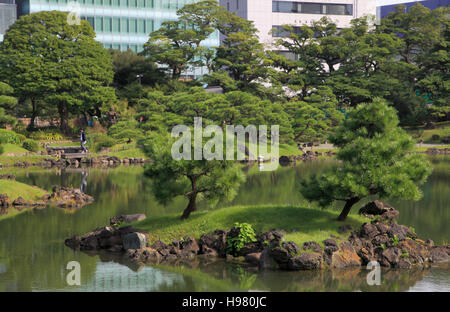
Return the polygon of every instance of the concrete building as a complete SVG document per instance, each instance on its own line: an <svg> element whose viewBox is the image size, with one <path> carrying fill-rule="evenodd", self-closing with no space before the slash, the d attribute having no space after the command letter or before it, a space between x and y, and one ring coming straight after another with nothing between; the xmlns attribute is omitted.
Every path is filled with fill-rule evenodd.
<svg viewBox="0 0 450 312"><path fill-rule="evenodd" d="M0 41L4 40L3 39L3 36L6 32L9 27L9 26L13 24L17 18L17 8L15 2L15 0L0 0Z"/></svg>
<svg viewBox="0 0 450 312"><path fill-rule="evenodd" d="M409 8L417 3L419 3L432 10L441 7L450 6L450 0L420 0L416 1L406 0L377 0L377 18L383 18L387 16L390 12L394 11L395 7L400 4L404 4L407 10Z"/></svg>
<svg viewBox="0 0 450 312"><path fill-rule="evenodd" d="M325 16L329 18L335 22L339 28L349 27L352 19L368 15L376 16L376 0L307 0L303 1L299 0L292 1L282 0L220 0L220 2L229 12L234 12L239 16L245 19L253 21L259 32L260 41L269 46L272 44L275 34L270 34L271 30L278 28L285 24L300 26L304 24L308 24Z"/></svg>

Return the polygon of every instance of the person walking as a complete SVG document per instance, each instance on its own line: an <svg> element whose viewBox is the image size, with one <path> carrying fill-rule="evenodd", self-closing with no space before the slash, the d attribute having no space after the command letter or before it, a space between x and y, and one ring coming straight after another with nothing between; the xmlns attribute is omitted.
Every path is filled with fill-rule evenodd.
<svg viewBox="0 0 450 312"><path fill-rule="evenodd" d="M87 153L87 150L85 146L84 146L86 143L86 135L83 129L80 129L80 135L81 147L84 153Z"/></svg>

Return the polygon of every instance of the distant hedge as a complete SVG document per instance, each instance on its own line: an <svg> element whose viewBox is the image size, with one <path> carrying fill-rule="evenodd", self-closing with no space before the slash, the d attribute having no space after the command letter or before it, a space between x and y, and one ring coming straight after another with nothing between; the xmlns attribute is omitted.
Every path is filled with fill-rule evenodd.
<svg viewBox="0 0 450 312"><path fill-rule="evenodd" d="M34 140L30 139L26 139L23 143L22 147L29 151L33 152L37 152L39 149L39 143Z"/></svg>
<svg viewBox="0 0 450 312"><path fill-rule="evenodd" d="M0 129L0 144L13 144L20 145L24 142L26 138L25 136L14 132L15 131L10 130Z"/></svg>

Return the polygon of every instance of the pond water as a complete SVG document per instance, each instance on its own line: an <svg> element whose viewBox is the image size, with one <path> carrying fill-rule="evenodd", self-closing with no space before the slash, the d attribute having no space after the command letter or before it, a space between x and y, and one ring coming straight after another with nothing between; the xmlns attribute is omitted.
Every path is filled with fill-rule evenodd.
<svg viewBox="0 0 450 312"><path fill-rule="evenodd" d="M150 191L150 181L143 177L143 167L120 167L107 169L92 168L84 169L16 170L16 180L50 190L53 185L79 187L85 179L88 194L95 196L95 202L78 210L65 210L49 207L44 209L3 211L0 217L0 291L265 291L450 291L450 268L448 264L426 269L402 270L382 270L382 286L368 286L366 280L367 270L360 268L311 272L260 272L241 263L221 261L210 262L201 260L173 265L139 266L126 262L123 257L106 253L92 253L76 252L65 246L64 239L75 234L81 234L109 223L110 216L131 213L145 213L149 218L170 213L180 213L187 203L180 197L167 206L157 205ZM423 188L424 196L420 202L398 201L387 201L400 211L399 223L413 226L419 237L433 239L437 244L448 243L450 236L450 157L432 158L435 170ZM230 203L222 203L217 206L257 204L285 204L310 205L302 199L297 189L298 180L311 174L321 172L335 163L331 160L297 163L296 167L283 167L275 172L260 172L257 166L243 169L247 172L247 182L241 186L238 196ZM74 260L81 264L81 286L69 286L66 281L67 263ZM204 203L200 203L201 209L215 209Z"/></svg>

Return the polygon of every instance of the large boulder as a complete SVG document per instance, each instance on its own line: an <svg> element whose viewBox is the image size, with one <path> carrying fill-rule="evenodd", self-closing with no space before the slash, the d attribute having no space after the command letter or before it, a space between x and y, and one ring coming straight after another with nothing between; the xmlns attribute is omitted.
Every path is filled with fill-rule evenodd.
<svg viewBox="0 0 450 312"><path fill-rule="evenodd" d="M14 206L29 206L32 204L26 201L26 200L19 196L19 197L14 200L12 204Z"/></svg>
<svg viewBox="0 0 450 312"><path fill-rule="evenodd" d="M375 200L368 203L359 210L359 214L362 214L368 217L372 218L376 216L380 216L378 220L385 221L392 221L398 218L399 212L396 210L391 206L387 204L377 200Z"/></svg>
<svg viewBox="0 0 450 312"><path fill-rule="evenodd" d="M445 246L440 246L432 247L430 251L430 261L434 263L442 262L446 261L450 261L449 250L449 245Z"/></svg>
<svg viewBox="0 0 450 312"><path fill-rule="evenodd" d="M272 258L276 261L280 268L284 269L288 269L290 259L298 255L300 251L300 247L295 243L291 241L288 242L284 242L280 245L282 246L275 247L271 249L271 254Z"/></svg>
<svg viewBox="0 0 450 312"><path fill-rule="evenodd" d="M306 250L310 250L316 252L321 252L322 250L321 246L316 242L312 241L308 241L303 244L303 250L308 251Z"/></svg>
<svg viewBox="0 0 450 312"><path fill-rule="evenodd" d="M260 260L261 254L262 253L250 253L245 256L245 261L249 263L254 265L258 265Z"/></svg>
<svg viewBox="0 0 450 312"><path fill-rule="evenodd" d="M5 194L0 194L0 207L6 207L10 206L10 202L9 197Z"/></svg>
<svg viewBox="0 0 450 312"><path fill-rule="evenodd" d="M190 257L193 255L197 255L200 249L197 242L194 237L185 237L183 241L181 243L180 241L181 253L184 257Z"/></svg>
<svg viewBox="0 0 450 312"><path fill-rule="evenodd" d="M379 254L378 261L379 262L381 266L392 267L397 267L401 259L401 257L402 253L400 249L396 247L388 247L388 248L384 250Z"/></svg>
<svg viewBox="0 0 450 312"><path fill-rule="evenodd" d="M280 246L281 242L285 241L284 240L284 236L286 232L282 230L274 230L276 229L265 232L261 233L262 234L257 235L257 240L258 242L263 248L267 246L271 247Z"/></svg>
<svg viewBox="0 0 450 312"><path fill-rule="evenodd" d="M198 243L199 247L199 253L202 254L214 256L216 255L223 258L226 256L227 244L227 237L228 231L224 230L215 230L213 233L205 234L201 236Z"/></svg>
<svg viewBox="0 0 450 312"><path fill-rule="evenodd" d="M271 251L269 247L266 247L262 252L260 256L258 265L260 270L264 270L268 269L269 270L274 270L279 268L278 264L277 263L272 256L272 255Z"/></svg>
<svg viewBox="0 0 450 312"><path fill-rule="evenodd" d="M146 247L147 241L145 235L141 233L135 232L136 233L131 233L124 236L123 241L123 247L125 250L132 249L141 249L145 247Z"/></svg>
<svg viewBox="0 0 450 312"><path fill-rule="evenodd" d="M289 260L288 267L289 270L310 270L319 269L321 268L322 258L321 254L317 253L302 253L301 255L294 257Z"/></svg>
<svg viewBox="0 0 450 312"><path fill-rule="evenodd" d="M350 242L343 242L339 244L339 249L338 251L333 253L331 257L331 266L335 268L343 268L351 266L360 266L361 264L361 260Z"/></svg>
<svg viewBox="0 0 450 312"><path fill-rule="evenodd" d="M79 208L90 203L94 201L93 197L89 195L84 193L79 189L69 188L57 186L54 186L51 194L49 198L50 203L60 208Z"/></svg>

